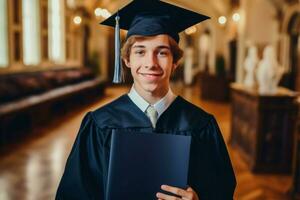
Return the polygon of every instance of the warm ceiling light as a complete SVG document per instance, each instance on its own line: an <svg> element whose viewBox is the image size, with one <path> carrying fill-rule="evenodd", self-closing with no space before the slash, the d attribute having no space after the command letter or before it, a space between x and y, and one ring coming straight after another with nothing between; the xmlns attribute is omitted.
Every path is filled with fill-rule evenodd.
<svg viewBox="0 0 300 200"><path fill-rule="evenodd" d="M111 13L106 9L102 9L98 7L99 8L96 8L94 12L96 16L96 17L100 17L107 18L111 16Z"/></svg>
<svg viewBox="0 0 300 200"><path fill-rule="evenodd" d="M73 22L78 25L82 22L82 20L80 16L76 16L73 18Z"/></svg>
<svg viewBox="0 0 300 200"><path fill-rule="evenodd" d="M102 9L102 16L105 18L109 18L111 15L111 13L106 9Z"/></svg>
<svg viewBox="0 0 300 200"><path fill-rule="evenodd" d="M239 13L234 13L232 16L233 21L238 22L240 20L240 16Z"/></svg>
<svg viewBox="0 0 300 200"><path fill-rule="evenodd" d="M98 7L99 8L96 8L94 12L97 17L101 16L102 12L102 9Z"/></svg>
<svg viewBox="0 0 300 200"><path fill-rule="evenodd" d="M194 26L191 27L186 29L185 32L188 36L189 35L194 34L197 30L198 29Z"/></svg>
<svg viewBox="0 0 300 200"><path fill-rule="evenodd" d="M225 24L227 20L225 16L222 16L218 18L218 22L222 25L224 25Z"/></svg>

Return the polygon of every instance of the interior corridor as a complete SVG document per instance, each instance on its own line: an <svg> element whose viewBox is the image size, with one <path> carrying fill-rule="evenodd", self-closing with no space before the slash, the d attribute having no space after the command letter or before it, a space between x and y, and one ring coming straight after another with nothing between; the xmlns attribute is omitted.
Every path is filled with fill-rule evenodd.
<svg viewBox="0 0 300 200"><path fill-rule="evenodd" d="M116 98L129 90L129 87L108 87L106 88L104 97L88 105L82 106L60 116L56 116L47 126L36 128L31 137L20 145L10 149L10 151L1 156L0 165L0 200L14 200L53 199L60 179L63 172L65 163L77 134L83 116L89 111L94 110ZM264 174L258 175L251 173L246 164L241 157L239 151L229 145L230 133L230 104L204 101L199 98L200 94L199 87L194 86L190 87L185 86L180 83L173 83L172 87L175 93L178 94L207 111L215 115L228 147L238 183L235 193L235 199L244 200L281 200L288 199L288 192L291 185L291 177L287 175L270 175Z"/></svg>

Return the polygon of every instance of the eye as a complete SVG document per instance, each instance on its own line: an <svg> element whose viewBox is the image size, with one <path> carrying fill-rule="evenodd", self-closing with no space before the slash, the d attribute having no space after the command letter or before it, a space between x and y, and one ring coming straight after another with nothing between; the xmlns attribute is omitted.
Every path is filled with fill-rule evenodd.
<svg viewBox="0 0 300 200"><path fill-rule="evenodd" d="M169 51L167 50L161 50L158 52L158 56L164 57L169 55Z"/></svg>
<svg viewBox="0 0 300 200"><path fill-rule="evenodd" d="M134 54L140 56L144 55L145 53L145 51L143 50L138 50L134 51Z"/></svg>

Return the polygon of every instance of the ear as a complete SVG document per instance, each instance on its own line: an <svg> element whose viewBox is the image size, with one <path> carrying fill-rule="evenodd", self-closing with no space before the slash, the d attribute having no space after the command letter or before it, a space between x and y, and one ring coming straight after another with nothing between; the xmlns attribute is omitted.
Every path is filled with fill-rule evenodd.
<svg viewBox="0 0 300 200"><path fill-rule="evenodd" d="M130 61L127 59L123 59L124 63L125 63L126 67L130 68Z"/></svg>
<svg viewBox="0 0 300 200"><path fill-rule="evenodd" d="M175 71L178 66L178 61L177 63L173 63L172 66L172 73Z"/></svg>

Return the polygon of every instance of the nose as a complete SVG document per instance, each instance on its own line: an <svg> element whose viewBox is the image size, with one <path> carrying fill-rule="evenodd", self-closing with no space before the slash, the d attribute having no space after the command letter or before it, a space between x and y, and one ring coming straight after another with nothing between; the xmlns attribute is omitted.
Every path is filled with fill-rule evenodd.
<svg viewBox="0 0 300 200"><path fill-rule="evenodd" d="M149 52L145 59L145 65L144 65L145 67L150 69L153 68L157 67L158 66L158 62L157 59L155 55L155 53L151 52L150 54Z"/></svg>

